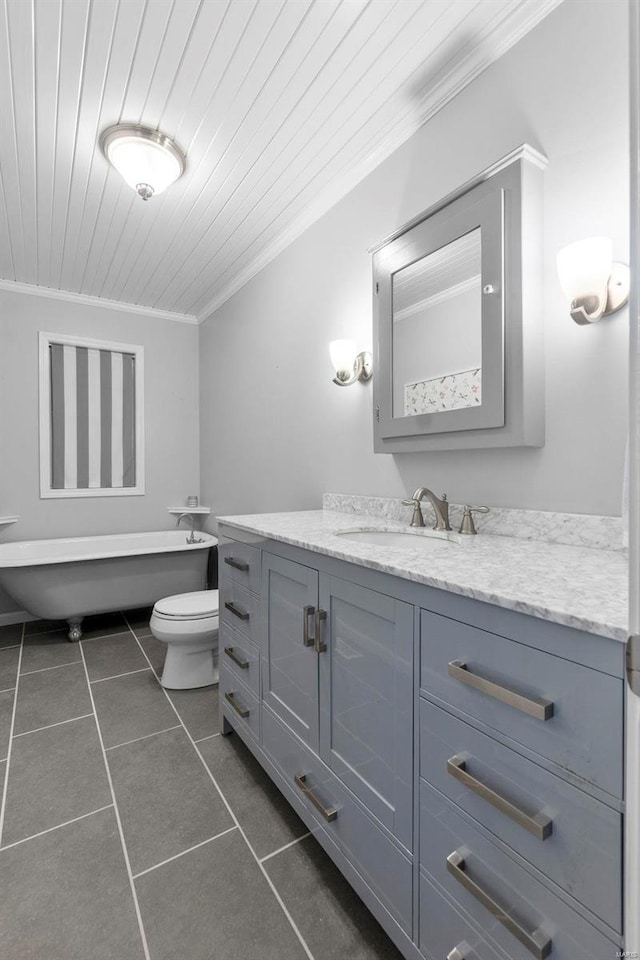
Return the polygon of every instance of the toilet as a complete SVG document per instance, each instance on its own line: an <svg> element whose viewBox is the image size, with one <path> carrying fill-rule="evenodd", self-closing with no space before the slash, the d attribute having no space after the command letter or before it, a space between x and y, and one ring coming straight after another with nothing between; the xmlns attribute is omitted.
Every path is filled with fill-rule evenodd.
<svg viewBox="0 0 640 960"><path fill-rule="evenodd" d="M190 689L212 685L218 682L218 589L172 595L155 603L150 621L151 632L158 639L167 644L166 658L160 683L167 689Z"/></svg>

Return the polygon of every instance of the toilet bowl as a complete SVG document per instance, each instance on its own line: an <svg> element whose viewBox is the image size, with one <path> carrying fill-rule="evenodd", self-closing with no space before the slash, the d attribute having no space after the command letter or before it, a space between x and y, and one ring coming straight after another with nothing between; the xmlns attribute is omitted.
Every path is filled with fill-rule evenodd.
<svg viewBox="0 0 640 960"><path fill-rule="evenodd" d="M155 604L150 621L150 628L153 635L168 646L160 684L169 689L191 689L218 683L218 589L175 595L162 599Z"/></svg>

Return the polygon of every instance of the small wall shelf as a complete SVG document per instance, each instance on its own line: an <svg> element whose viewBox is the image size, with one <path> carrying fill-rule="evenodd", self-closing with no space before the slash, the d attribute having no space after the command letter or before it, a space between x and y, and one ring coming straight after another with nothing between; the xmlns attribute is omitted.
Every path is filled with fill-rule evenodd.
<svg viewBox="0 0 640 960"><path fill-rule="evenodd" d="M184 506L182 507L172 507L168 508L168 512L174 515L184 514L203 515L210 514L211 508L207 507L190 507Z"/></svg>
<svg viewBox="0 0 640 960"><path fill-rule="evenodd" d="M5 525L11 524L16 522L19 520L19 516L7 516L3 517L0 517L0 526Z"/></svg>

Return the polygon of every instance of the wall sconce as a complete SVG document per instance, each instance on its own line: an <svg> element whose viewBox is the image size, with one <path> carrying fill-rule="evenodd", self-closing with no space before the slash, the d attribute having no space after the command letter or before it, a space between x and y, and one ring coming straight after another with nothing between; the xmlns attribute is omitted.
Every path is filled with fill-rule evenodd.
<svg viewBox="0 0 640 960"><path fill-rule="evenodd" d="M609 237L592 237L570 244L557 253L557 268L562 289L571 302L570 314L574 321L581 325L592 323L619 310L628 302L630 286L630 271L627 265L613 261L613 243Z"/></svg>
<svg viewBox="0 0 640 960"><path fill-rule="evenodd" d="M329 349L332 363L336 371L336 376L332 381L339 386L348 386L359 380L368 381L372 375L372 355L368 352L362 352L356 353L356 343L351 340L335 340L330 342Z"/></svg>

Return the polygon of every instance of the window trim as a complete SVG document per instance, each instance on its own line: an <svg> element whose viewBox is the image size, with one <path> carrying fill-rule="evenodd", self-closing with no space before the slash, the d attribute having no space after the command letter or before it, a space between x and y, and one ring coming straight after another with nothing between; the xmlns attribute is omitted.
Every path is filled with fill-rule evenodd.
<svg viewBox="0 0 640 960"><path fill-rule="evenodd" d="M39 449L40 471L40 499L138 496L145 495L144 380L144 347L128 343L99 340L70 335L57 334L39 331ZM51 373L49 349L52 344L57 344L126 353L135 356L135 431L136 453L136 485L132 487L54 489L51 485L51 424L50 407Z"/></svg>

